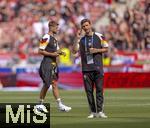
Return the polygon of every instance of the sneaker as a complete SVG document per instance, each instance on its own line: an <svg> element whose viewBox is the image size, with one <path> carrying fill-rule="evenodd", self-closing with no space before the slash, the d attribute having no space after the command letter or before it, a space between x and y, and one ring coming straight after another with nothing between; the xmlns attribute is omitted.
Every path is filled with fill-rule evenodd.
<svg viewBox="0 0 150 128"><path fill-rule="evenodd" d="M106 113L100 112L98 114L97 112L97 117L102 118L106 118L108 117L104 114Z"/></svg>
<svg viewBox="0 0 150 128"><path fill-rule="evenodd" d="M59 110L65 112L69 112L72 108L67 106L63 104L60 104L58 107Z"/></svg>
<svg viewBox="0 0 150 128"><path fill-rule="evenodd" d="M91 113L87 118L89 119L94 118L96 117L95 113Z"/></svg>
<svg viewBox="0 0 150 128"><path fill-rule="evenodd" d="M48 111L44 105L36 105L36 112L38 113L39 112L43 112L48 113Z"/></svg>

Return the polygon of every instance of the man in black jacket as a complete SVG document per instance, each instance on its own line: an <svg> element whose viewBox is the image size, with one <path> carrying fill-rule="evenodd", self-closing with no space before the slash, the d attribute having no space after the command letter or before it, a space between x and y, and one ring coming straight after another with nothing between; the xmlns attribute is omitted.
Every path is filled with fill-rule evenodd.
<svg viewBox="0 0 150 128"><path fill-rule="evenodd" d="M103 35L99 33L95 32L92 31L92 27L91 22L89 19L84 19L81 21L81 25L82 29L85 33L85 34L82 38L81 35L81 30L77 32L77 38L73 46L73 53L80 51L82 65L82 69L84 84L85 89L87 96L88 101L90 109L90 116L89 114L88 118L100 117L103 118L107 118L103 111L103 100L104 102L103 93L103 77L104 75L103 70L102 55L103 53L108 51L108 44L104 39ZM96 88L96 105L95 103L94 94L93 96L94 84Z"/></svg>

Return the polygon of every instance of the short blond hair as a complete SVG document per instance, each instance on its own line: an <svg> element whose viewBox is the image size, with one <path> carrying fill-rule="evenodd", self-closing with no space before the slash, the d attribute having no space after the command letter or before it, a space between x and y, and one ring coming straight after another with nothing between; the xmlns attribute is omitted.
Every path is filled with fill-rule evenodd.
<svg viewBox="0 0 150 128"><path fill-rule="evenodd" d="M55 21L49 21L48 26L49 27L54 26L58 26L59 24Z"/></svg>

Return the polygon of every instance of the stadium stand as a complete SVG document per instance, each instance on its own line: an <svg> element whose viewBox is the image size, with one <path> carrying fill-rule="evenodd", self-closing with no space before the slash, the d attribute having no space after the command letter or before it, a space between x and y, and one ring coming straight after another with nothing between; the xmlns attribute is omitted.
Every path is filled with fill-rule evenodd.
<svg viewBox="0 0 150 128"><path fill-rule="evenodd" d="M125 0L57 0L1 0L0 3L0 67L4 68L6 67L17 73L19 67L22 68L22 67L29 68L26 72L37 72L37 69L29 69L32 67L39 67L40 62L42 57L37 54L39 40L48 30L47 24L49 20L58 20L59 24L59 36L57 37L61 48L63 48L68 53L66 58L60 57L60 69L64 70L66 66L71 71L79 71L80 61L80 57L71 55L72 46L76 31L79 27L80 20L86 17L91 19L93 24L95 24L95 30L100 32L100 33L104 34L109 43L110 48L108 53L104 55L104 63L106 72L150 72L150 56L149 52L150 46L150 3L146 0Z"/></svg>

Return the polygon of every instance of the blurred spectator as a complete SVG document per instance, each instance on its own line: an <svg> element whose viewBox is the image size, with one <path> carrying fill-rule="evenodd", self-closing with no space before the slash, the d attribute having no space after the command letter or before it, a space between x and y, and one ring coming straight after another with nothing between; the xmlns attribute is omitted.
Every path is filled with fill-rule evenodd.
<svg viewBox="0 0 150 128"><path fill-rule="evenodd" d="M144 51L148 49L149 49L149 34L150 32L148 20L150 16L149 10L150 8L150 4L148 1L144 0L139 0L135 6L136 7L129 9L127 6L124 13L124 17L122 18L117 15L115 7L114 9L109 11L109 15L110 25L106 27L105 35L109 35L108 40L111 40L114 49L121 50L128 50L132 51L135 50ZM123 3L125 3L122 1L117 1Z"/></svg>
<svg viewBox="0 0 150 128"><path fill-rule="evenodd" d="M60 28L58 40L63 47L67 47L64 49L68 54L67 58L61 58L62 60L65 59L66 62L60 62L64 65L71 65L75 60L70 54L74 38L74 34L77 30L79 26L79 22L86 17L92 19L93 23L99 20L101 16L108 12L109 14L110 24L102 29L111 46L110 54L108 54L106 58L111 56L111 51L124 50L128 50L132 51L135 50L144 51L150 49L150 3L146 0L141 0L137 1L136 5L133 9L128 8L125 0L114 0L116 1L108 0L54 0L1 0L0 3L0 51L6 53L10 52L14 57L16 61L15 62L21 61L28 60L31 54L37 53L38 43L41 35L42 35L48 31L47 24L49 20L58 20ZM111 9L111 4L114 4L116 2L123 4L127 7L123 18L118 15L115 8ZM109 59L104 61L110 61Z"/></svg>
<svg viewBox="0 0 150 128"><path fill-rule="evenodd" d="M71 56L71 52L69 48L66 48L68 47L63 45L65 44L61 44L60 47L61 51L65 52L66 55L64 56L60 56L59 59L60 57L59 61L62 67L63 66L71 66L72 64Z"/></svg>

